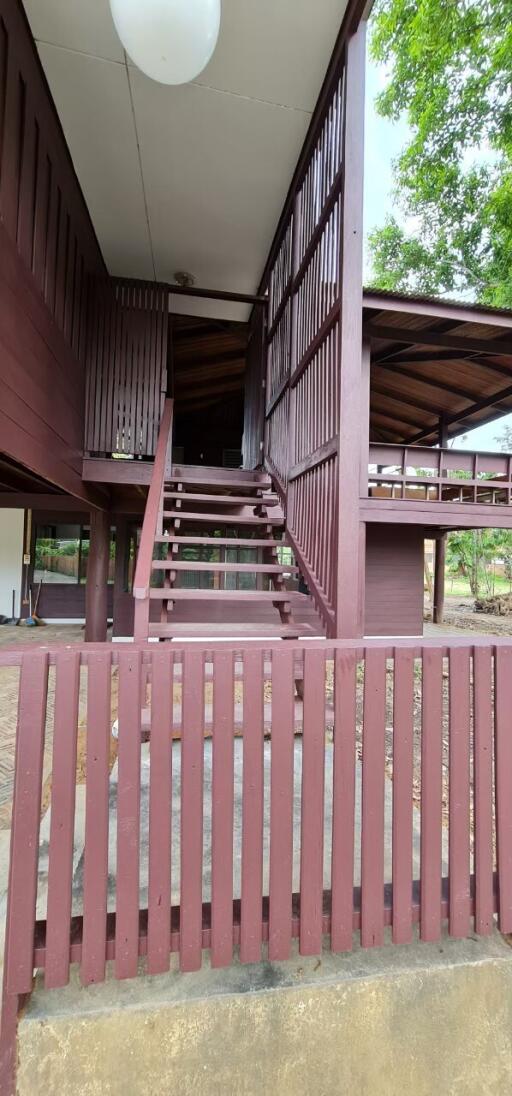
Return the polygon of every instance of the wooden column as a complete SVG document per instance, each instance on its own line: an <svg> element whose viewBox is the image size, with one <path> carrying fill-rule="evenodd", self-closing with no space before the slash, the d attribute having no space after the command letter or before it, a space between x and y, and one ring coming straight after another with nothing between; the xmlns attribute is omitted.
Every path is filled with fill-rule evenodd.
<svg viewBox="0 0 512 1096"><path fill-rule="evenodd" d="M434 578L433 607L433 622L441 625L444 621L445 577L446 553L446 543L447 533L441 533L435 543ZM441 416L439 423L439 445L442 449L447 446L448 438L446 424L444 416Z"/></svg>
<svg viewBox="0 0 512 1096"><path fill-rule="evenodd" d="M361 24L358 31L347 41L345 117L343 147L344 178L342 196L340 264L341 305L340 310L339 362L340 376L340 421L338 463L337 517L337 557L336 638L350 638L363 635L362 609L363 605L361 571L364 564L363 537L359 519L361 471L360 472L362 415L367 415L367 399L363 395L362 340L363 196L364 138L365 24ZM366 437L366 422L362 428ZM364 459L368 460L367 445Z"/></svg>
<svg viewBox="0 0 512 1096"><path fill-rule="evenodd" d="M108 576L110 545L110 515L103 511L91 511L90 518L90 542L87 572L86 593L86 613L85 642L104 642L107 637L107 626L108 610L107 606Z"/></svg>
<svg viewBox="0 0 512 1096"><path fill-rule="evenodd" d="M434 581L433 604L433 621L438 624L442 624L444 620L445 573L446 553L446 534L442 533L436 541L435 546Z"/></svg>

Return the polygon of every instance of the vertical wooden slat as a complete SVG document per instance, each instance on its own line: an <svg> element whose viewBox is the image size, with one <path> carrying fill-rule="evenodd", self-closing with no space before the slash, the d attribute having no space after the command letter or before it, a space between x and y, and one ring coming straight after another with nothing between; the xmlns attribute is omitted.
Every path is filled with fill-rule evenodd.
<svg viewBox="0 0 512 1096"><path fill-rule="evenodd" d="M141 718L142 689L141 684L141 650L130 650L119 653L119 683L118 716L119 736L118 753L117 836L115 957L116 978L133 977L137 974L139 934L139 856L140 834Z"/></svg>
<svg viewBox="0 0 512 1096"><path fill-rule="evenodd" d="M492 692L493 688L492 671L493 649L475 647L473 659L474 699L474 847L475 869L475 931L481 934L491 933L493 924L493 794L492 779L493 741Z"/></svg>
<svg viewBox="0 0 512 1096"><path fill-rule="evenodd" d="M51 809L46 940L45 985L48 989L63 986L69 981L69 957L73 863L77 743L80 676L80 650L65 650L57 652L55 667L55 705L53 743Z"/></svg>
<svg viewBox="0 0 512 1096"><path fill-rule="evenodd" d="M263 681L263 652L259 650L247 650L243 656L243 777L242 846L241 923L240 957L242 962L257 962L261 957L262 927L264 771L264 704Z"/></svg>
<svg viewBox="0 0 512 1096"><path fill-rule="evenodd" d="M512 709L512 647L497 647L495 653L495 769L496 795L496 826L498 881L498 926L502 933L512 933L512 805L511 784L512 762L512 735L510 731L510 716Z"/></svg>
<svg viewBox="0 0 512 1096"><path fill-rule="evenodd" d="M287 959L290 953L292 921L293 849L293 791L294 755L294 702L293 651L285 648L272 651L272 727L271 752L270 852L269 921L269 960Z"/></svg>
<svg viewBox="0 0 512 1096"><path fill-rule="evenodd" d="M380 946L383 942L384 912L384 817L386 662L385 651L378 649L367 649L365 657L364 685L362 792L361 875L361 942L363 947Z"/></svg>
<svg viewBox="0 0 512 1096"><path fill-rule="evenodd" d="M183 654L182 749L181 825L181 888L180 911L180 966L182 971L192 971L200 968L202 955L202 870L203 842L204 694L204 654L200 651L188 650Z"/></svg>
<svg viewBox="0 0 512 1096"><path fill-rule="evenodd" d="M102 650L87 655L87 725L86 770L86 806L83 901L83 934L81 980L84 985L105 980L108 864L109 799L109 754L111 727L111 650Z"/></svg>
<svg viewBox="0 0 512 1096"><path fill-rule="evenodd" d="M395 648L394 658L393 705L393 818L392 841L392 879L393 911L392 930L394 944L410 943L412 937L412 890L413 856L412 831L413 825L413 716L414 694L414 653L407 649Z"/></svg>
<svg viewBox="0 0 512 1096"><path fill-rule="evenodd" d="M22 144L24 132L25 92L25 84L20 75L17 52L10 36L7 60L6 90L3 132L2 167L0 186L0 202L3 222L12 240L16 240L17 232L18 208Z"/></svg>
<svg viewBox="0 0 512 1096"><path fill-rule="evenodd" d="M155 651L152 657L150 758L149 851L148 912L148 937L147 968L149 975L169 971L170 958L171 870L172 784L173 671L173 653L166 648Z"/></svg>
<svg viewBox="0 0 512 1096"><path fill-rule="evenodd" d="M302 753L301 840L300 880L300 953L304 955L318 954L322 948L324 822L325 714L325 652L321 650L305 650L304 657L304 687Z"/></svg>
<svg viewBox="0 0 512 1096"><path fill-rule="evenodd" d="M334 666L334 736L333 791L331 905L331 946L333 951L343 951L352 949L353 929L354 846L355 778L356 754L356 652L349 650L336 650Z"/></svg>
<svg viewBox="0 0 512 1096"><path fill-rule="evenodd" d="M15 771L11 839L5 949L6 987L9 994L29 993L32 989L34 932L36 911L42 771L48 682L48 655L31 652L24 654L20 672Z"/></svg>
<svg viewBox="0 0 512 1096"><path fill-rule="evenodd" d="M442 755L443 733L443 665L442 650L435 648L425 648L422 654L422 732L421 755L421 869L420 930L422 940L433 941L439 939L441 930L441 870L442 848Z"/></svg>
<svg viewBox="0 0 512 1096"><path fill-rule="evenodd" d="M449 927L451 936L462 938L468 934L470 925L470 653L469 648L452 648L449 655L449 907Z"/></svg>
<svg viewBox="0 0 512 1096"><path fill-rule="evenodd" d="M232 652L216 652L213 656L213 724L212 747L212 912L211 963L213 967L228 965L232 959L233 949L233 839L234 805L234 664Z"/></svg>

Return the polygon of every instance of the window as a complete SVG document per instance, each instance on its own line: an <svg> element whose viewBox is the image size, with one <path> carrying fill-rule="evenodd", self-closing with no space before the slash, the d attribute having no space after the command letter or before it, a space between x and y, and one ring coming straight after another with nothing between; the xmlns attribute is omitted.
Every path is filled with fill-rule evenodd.
<svg viewBox="0 0 512 1096"><path fill-rule="evenodd" d="M36 525L33 583L83 584L86 582L90 531L87 525L60 523L55 525ZM115 552L115 530L111 531L109 575L108 580L112 584L114 580Z"/></svg>

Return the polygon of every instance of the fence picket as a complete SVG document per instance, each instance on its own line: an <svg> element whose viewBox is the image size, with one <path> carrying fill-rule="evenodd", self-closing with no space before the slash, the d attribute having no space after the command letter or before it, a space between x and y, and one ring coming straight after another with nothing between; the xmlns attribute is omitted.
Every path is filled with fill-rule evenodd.
<svg viewBox="0 0 512 1096"><path fill-rule="evenodd" d="M441 893L442 839L442 755L443 733L443 658L441 649L425 648L423 652L422 692L421 795L421 847L420 862L421 884L421 915L420 919L421 939L435 942L441 934Z"/></svg>
<svg viewBox="0 0 512 1096"><path fill-rule="evenodd" d="M318 954L322 949L323 881L324 825L324 800L325 724L325 652L321 650L305 650L304 657L304 686L302 754L301 843L300 870L300 954L305 955Z"/></svg>
<svg viewBox="0 0 512 1096"><path fill-rule="evenodd" d="M88 653L87 662L87 735L86 758L86 806L83 898L83 930L81 980L84 985L103 981L105 976L106 951L108 862L109 806L109 752L111 728L111 648Z"/></svg>
<svg viewBox="0 0 512 1096"><path fill-rule="evenodd" d="M366 650L364 677L362 795L361 872L361 941L363 947L380 946L383 942L384 916L384 817L386 662L385 651L377 649Z"/></svg>
<svg viewBox="0 0 512 1096"><path fill-rule="evenodd" d="M204 653L200 650L186 650L183 656L182 703L182 758L181 781L181 881L180 910L180 967L182 971L192 971L200 968L202 956L202 869L203 847L204 693Z"/></svg>
<svg viewBox="0 0 512 1096"><path fill-rule="evenodd" d="M213 727L212 750L212 892L211 915L211 966L218 967L229 965L233 954L233 835L234 813L234 661L232 652L215 652L213 656Z"/></svg>
<svg viewBox="0 0 512 1096"><path fill-rule="evenodd" d="M331 946L334 951L351 950L353 937L354 835L356 740L356 655L354 651L337 650L335 654L334 671L334 739L333 784L332 858L331 881Z"/></svg>
<svg viewBox="0 0 512 1096"><path fill-rule="evenodd" d="M470 709L470 648L452 648L449 657L449 871L450 934L455 937L462 938L468 935L470 924Z"/></svg>
<svg viewBox="0 0 512 1096"><path fill-rule="evenodd" d="M5 953L6 973L5 984L8 994L30 993L33 980L33 951L36 907L42 772L48 683L48 657L46 653L27 653L23 658L20 672L18 714L16 744L16 763L12 821Z"/></svg>
<svg viewBox="0 0 512 1096"><path fill-rule="evenodd" d="M140 650L130 650L119 654L119 715L117 822L117 840L115 961L117 978L133 977L137 974L139 935L139 892L140 814L142 670Z"/></svg>
<svg viewBox="0 0 512 1096"><path fill-rule="evenodd" d="M45 988L55 988L66 985L69 979L70 928L71 921L76 772L80 674L80 653L78 649L61 651L56 655L54 724L52 766L51 817L49 855L46 944Z"/></svg>
<svg viewBox="0 0 512 1096"><path fill-rule="evenodd" d="M491 648L474 648L474 816L475 838L475 932L482 934L491 933L493 924L493 800L492 777L493 748L492 687L492 670L493 654Z"/></svg>
<svg viewBox="0 0 512 1096"><path fill-rule="evenodd" d="M496 759L495 763L496 783L496 823L497 855L499 887L499 928L502 933L512 933L512 797L510 793L510 775L512 771L512 736L510 732L510 714L512 710L512 647L497 647L495 669L495 711Z"/></svg>
<svg viewBox="0 0 512 1096"><path fill-rule="evenodd" d="M152 659L151 702L149 830L148 901L148 935L147 968L149 974L163 973L169 970L170 960L171 872L172 782L173 675L174 667L173 652L164 648L155 652Z"/></svg>
<svg viewBox="0 0 512 1096"><path fill-rule="evenodd" d="M262 927L263 851L264 767L264 725L263 652L259 650L244 651L243 660L243 769L242 850L241 923L240 957L242 962L258 962L261 957Z"/></svg>
<svg viewBox="0 0 512 1096"><path fill-rule="evenodd" d="M279 960L288 958L290 953L292 924L293 832L294 719L293 652L285 648L272 652L272 727L271 752L270 855L269 920L269 960Z"/></svg>
<svg viewBox="0 0 512 1096"><path fill-rule="evenodd" d="M392 855L393 908L392 923L393 942L397 944L410 942L412 938L413 831L413 754L414 654L411 650L396 648L394 654L393 715L393 800Z"/></svg>

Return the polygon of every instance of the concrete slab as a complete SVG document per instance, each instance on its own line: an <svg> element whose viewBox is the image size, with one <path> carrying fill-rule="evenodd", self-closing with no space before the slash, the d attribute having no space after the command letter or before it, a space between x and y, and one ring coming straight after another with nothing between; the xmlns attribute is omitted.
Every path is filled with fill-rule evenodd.
<svg viewBox="0 0 512 1096"><path fill-rule="evenodd" d="M207 1096L330 1096L504 1096L512 1090L512 951L497 934L485 940L454 941L446 938L438 945L418 944L364 951L356 946L351 954L333 956L327 949L319 960L294 955L288 962L210 970L207 965L197 974L174 974L119 983L112 981L83 990L76 977L65 990L44 992L40 978L18 1027L18 1096L99 1096L148 1096L154 1093Z"/></svg>

